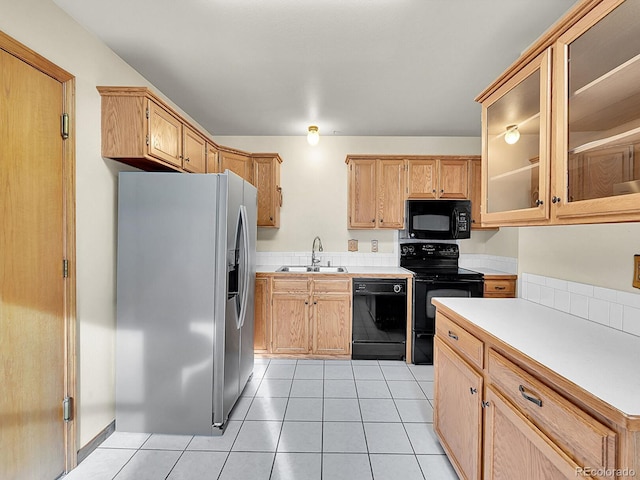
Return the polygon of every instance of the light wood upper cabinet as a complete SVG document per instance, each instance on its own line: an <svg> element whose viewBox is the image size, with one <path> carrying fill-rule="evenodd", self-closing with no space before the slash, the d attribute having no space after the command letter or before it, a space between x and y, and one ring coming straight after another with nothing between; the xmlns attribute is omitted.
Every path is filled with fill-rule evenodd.
<svg viewBox="0 0 640 480"><path fill-rule="evenodd" d="M347 162L349 166L349 210L348 227L353 229L374 228L401 229L404 225L405 164L403 159L388 159L347 157Z"/></svg>
<svg viewBox="0 0 640 480"><path fill-rule="evenodd" d="M405 162L402 160L389 159L379 160L377 166L378 211L378 216L377 220L379 228L400 229L404 228L404 202L405 180Z"/></svg>
<svg viewBox="0 0 640 480"><path fill-rule="evenodd" d="M377 179L376 175L377 165L377 160L373 159L356 159L348 161L349 169L349 187L348 189L349 201L348 224L349 228L357 229L362 228L375 228L378 226L377 221L377 209L378 205L377 196Z"/></svg>
<svg viewBox="0 0 640 480"><path fill-rule="evenodd" d="M635 19L640 18L640 2L628 1L604 1L559 37L556 44L555 67L556 92L554 106L557 112L557 119L554 160L556 160L552 199L555 217L564 222L610 221L640 219L640 158L636 154L640 145L640 73L640 25Z"/></svg>
<svg viewBox="0 0 640 480"><path fill-rule="evenodd" d="M468 174L469 164L469 160L447 160L443 159L439 161L439 187L438 198L445 199L469 199L469 179Z"/></svg>
<svg viewBox="0 0 640 480"><path fill-rule="evenodd" d="M548 219L550 210L548 201L549 181L548 173L550 154L549 134L550 130L550 48L531 62L482 102L483 144L482 185L486 187L483 193L481 219L485 226L524 222L544 221ZM508 143L508 130L512 129L520 135L516 143ZM535 190L540 199L532 206L531 199ZM532 159L538 160L535 164Z"/></svg>
<svg viewBox="0 0 640 480"><path fill-rule="evenodd" d="M221 173L228 169L253 184L253 166L251 156L249 153L243 152L236 150L231 150L221 146L218 153L219 163L219 170Z"/></svg>
<svg viewBox="0 0 640 480"><path fill-rule="evenodd" d="M414 199L434 199L438 198L438 160L433 158L427 159L415 159L407 162L407 197Z"/></svg>
<svg viewBox="0 0 640 480"><path fill-rule="evenodd" d="M219 171L218 149L216 145L212 143L207 142L206 159L207 173L218 173Z"/></svg>
<svg viewBox="0 0 640 480"><path fill-rule="evenodd" d="M498 227L483 226L481 222L482 182L482 169L480 156L470 159L469 168L469 198L471 202L471 212L472 230L496 230Z"/></svg>
<svg viewBox="0 0 640 480"><path fill-rule="evenodd" d="M267 154L252 154L254 170L253 176L254 182L258 190L258 226L279 228L280 224L280 210L283 200L282 188L280 182L280 167L282 160L278 154L272 153Z"/></svg>
<svg viewBox="0 0 640 480"><path fill-rule="evenodd" d="M522 225L596 223L640 220L640 114L640 43L640 24L632 19L640 17L640 3L632 0L584 0L578 3L477 99L483 105L483 181L486 188L482 219L485 225ZM518 142L510 146L499 140L509 125L517 125L521 134ZM550 98L553 89L553 106Z"/></svg>
<svg viewBox="0 0 640 480"><path fill-rule="evenodd" d="M183 127L183 164L184 170L193 173L207 173L207 167L206 162L207 158L207 144L206 139L199 135L196 131L185 125Z"/></svg>
<svg viewBox="0 0 640 480"><path fill-rule="evenodd" d="M149 155L156 157L178 167L182 167L182 146L183 144L182 131L183 126L179 119L153 101L149 100L148 105L149 119L148 123Z"/></svg>

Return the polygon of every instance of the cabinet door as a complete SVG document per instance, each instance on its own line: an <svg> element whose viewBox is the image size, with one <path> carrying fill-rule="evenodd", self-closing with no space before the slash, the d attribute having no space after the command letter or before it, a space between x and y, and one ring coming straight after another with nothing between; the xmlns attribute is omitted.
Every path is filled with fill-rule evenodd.
<svg viewBox="0 0 640 480"><path fill-rule="evenodd" d="M164 109L153 101L149 101L149 121L148 126L149 130L148 134L149 142L149 155L169 163L178 167L182 167L182 124L180 120Z"/></svg>
<svg viewBox="0 0 640 480"><path fill-rule="evenodd" d="M485 230L496 229L496 227L483 227L481 223L481 212L482 190L481 161L478 157L478 159L472 159L469 164L470 171L469 190L469 198L471 202L471 206L472 230Z"/></svg>
<svg viewBox="0 0 640 480"><path fill-rule="evenodd" d="M219 153L217 148L213 144L207 143L207 173L219 173L219 161L218 157Z"/></svg>
<svg viewBox="0 0 640 480"><path fill-rule="evenodd" d="M378 228L402 229L404 225L405 164L405 160L379 160L378 164L377 183L379 207L378 212Z"/></svg>
<svg viewBox="0 0 640 480"><path fill-rule="evenodd" d="M482 212L482 222L487 226L513 225L545 220L549 218L549 179L550 143L550 50L546 50L522 69L484 101L482 105L483 143L482 185L487 189L483 191ZM534 205L530 203L536 191L539 198Z"/></svg>
<svg viewBox="0 0 640 480"><path fill-rule="evenodd" d="M186 171L194 173L206 173L206 165L207 145L206 140L189 127L183 124L183 164Z"/></svg>
<svg viewBox="0 0 640 480"><path fill-rule="evenodd" d="M408 184L407 194L408 198L419 199L433 199L437 198L437 189L438 185L437 174L437 159L431 159L417 160L412 159L407 161L407 180Z"/></svg>
<svg viewBox="0 0 640 480"><path fill-rule="evenodd" d="M442 199L466 199L469 197L468 184L468 160L439 160L439 170L438 181L439 187L438 196Z"/></svg>
<svg viewBox="0 0 640 480"><path fill-rule="evenodd" d="M282 197L281 188L279 184L280 172L280 163L278 157L259 157L253 156L254 170L254 183L258 191L258 226L273 227L280 227L280 209Z"/></svg>
<svg viewBox="0 0 640 480"><path fill-rule="evenodd" d="M455 469L461 477L470 480L479 480L481 476L481 466L482 398L483 378L436 336L434 343L434 361L435 371L434 394L434 428Z"/></svg>
<svg viewBox="0 0 640 480"><path fill-rule="evenodd" d="M488 479L555 480L564 480L574 478L579 475L580 467L574 462L508 402L490 386L486 393L486 400L489 404L485 410L484 477Z"/></svg>
<svg viewBox="0 0 640 480"><path fill-rule="evenodd" d="M252 182L253 178L250 156L238 153L225 152L222 149L219 153L219 166L220 172L224 172L227 169L235 173L247 181Z"/></svg>
<svg viewBox="0 0 640 480"><path fill-rule="evenodd" d="M261 277L256 279L255 284L254 311L254 351L257 353L269 353L270 347L270 334L269 330L270 318L270 312L269 279Z"/></svg>
<svg viewBox="0 0 640 480"><path fill-rule="evenodd" d="M309 338L309 293L278 293L274 292L272 296L272 353L306 354L310 351Z"/></svg>
<svg viewBox="0 0 640 480"><path fill-rule="evenodd" d="M558 39L554 65L559 81L554 94L558 123L555 154L554 211L556 217L578 221L614 221L612 214L620 215L620 220L634 219L640 211L640 172L637 167L640 161L632 155L640 140L640 43L640 23L631 20L640 17L640 3L636 1L602 2ZM596 217L607 214L608 218Z"/></svg>
<svg viewBox="0 0 640 480"><path fill-rule="evenodd" d="M375 228L377 216L376 168L377 160L373 159L350 160L349 167L349 228L359 229L364 228Z"/></svg>
<svg viewBox="0 0 640 480"><path fill-rule="evenodd" d="M351 337L351 295L323 294L315 294L313 297L312 323L313 327L313 353L320 354L336 354L347 355L350 353Z"/></svg>

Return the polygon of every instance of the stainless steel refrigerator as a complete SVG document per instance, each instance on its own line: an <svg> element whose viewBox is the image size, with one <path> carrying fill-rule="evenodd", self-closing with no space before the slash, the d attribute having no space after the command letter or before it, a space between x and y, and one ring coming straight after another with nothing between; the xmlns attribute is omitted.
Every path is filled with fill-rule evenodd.
<svg viewBox="0 0 640 480"><path fill-rule="evenodd" d="M255 249L257 226L257 197L255 187L230 171L220 174L198 174L123 172L119 173L118 210L116 375L116 431L209 435L222 433L230 412L253 371L254 290L255 286Z"/></svg>

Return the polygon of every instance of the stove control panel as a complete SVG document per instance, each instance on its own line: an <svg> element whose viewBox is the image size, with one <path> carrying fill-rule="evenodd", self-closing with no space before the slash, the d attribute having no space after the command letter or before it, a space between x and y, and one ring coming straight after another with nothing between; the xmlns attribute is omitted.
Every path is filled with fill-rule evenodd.
<svg viewBox="0 0 640 480"><path fill-rule="evenodd" d="M459 248L457 244L441 243L405 243L400 246L401 257L409 258L433 257L438 258L459 258Z"/></svg>

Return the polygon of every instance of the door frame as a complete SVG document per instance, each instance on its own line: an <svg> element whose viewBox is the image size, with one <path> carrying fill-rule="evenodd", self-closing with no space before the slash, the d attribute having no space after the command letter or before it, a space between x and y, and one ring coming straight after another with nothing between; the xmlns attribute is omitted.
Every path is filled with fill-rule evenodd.
<svg viewBox="0 0 640 480"><path fill-rule="evenodd" d="M76 238L75 205L76 201L75 170L75 77L29 48L0 31L0 49L19 59L61 83L63 87L63 111L69 115L68 137L63 143L63 231L64 247L63 256L68 262L68 274L64 283L64 317L65 331L64 362L65 370L63 374L65 396L72 399L71 420L64 425L65 457L64 462L67 473L77 465L77 424L76 420L77 408L77 341L76 308Z"/></svg>

